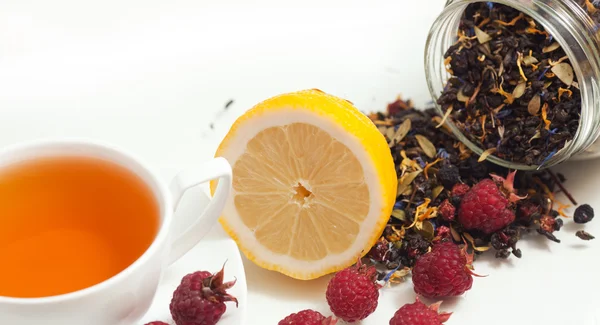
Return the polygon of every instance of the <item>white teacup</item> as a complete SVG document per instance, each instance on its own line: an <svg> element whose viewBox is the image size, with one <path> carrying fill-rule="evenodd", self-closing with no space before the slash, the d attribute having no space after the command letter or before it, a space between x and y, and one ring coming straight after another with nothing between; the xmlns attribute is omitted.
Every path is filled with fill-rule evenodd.
<svg viewBox="0 0 600 325"><path fill-rule="evenodd" d="M0 297L0 324L21 325L41 324L50 325L130 325L139 320L148 310L152 302L164 270L196 245L207 233L217 220L224 205L231 188L231 167L225 159L217 158L193 169L178 174L169 187L143 162L125 151L112 146L85 140L45 140L18 144L0 151L0 167L19 161L51 156L77 155L105 159L121 165L141 177L153 192L160 207L160 228L153 242L140 258L128 267L108 280L87 288L74 292L56 296L37 298L22 298ZM183 234L173 234L171 230L182 228L171 224L183 221L173 219L174 209L187 189L216 178L220 179L214 197L205 210Z"/></svg>

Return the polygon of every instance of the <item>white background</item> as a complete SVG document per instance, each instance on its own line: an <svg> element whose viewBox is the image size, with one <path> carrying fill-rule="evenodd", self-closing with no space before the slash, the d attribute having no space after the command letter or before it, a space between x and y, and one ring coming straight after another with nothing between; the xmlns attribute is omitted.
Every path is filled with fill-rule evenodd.
<svg viewBox="0 0 600 325"><path fill-rule="evenodd" d="M420 106L430 101L423 72L423 50L429 26L443 7L444 0L344 1L258 1L208 0L143 1L5 0L0 3L0 145L4 146L22 140L50 136L85 136L116 143L145 157L168 179L182 168L196 165L210 158L232 121L258 101L279 93L307 88L317 88L348 99L364 111L381 110L399 94L412 99ZM573 236L577 228L567 219L565 229L558 234L564 243L558 244L536 237L522 241L523 258L497 262L492 258L476 263L476 272L490 276L475 279L473 289L463 296L446 302L441 308L455 311L448 324L600 324L593 312L600 286L598 273L599 241L584 242ZM328 313L324 293L328 278L307 282L299 282L259 268L245 260L249 293L247 324L275 324L289 313L308 307ZM562 166L568 178L567 186L581 202L588 202L600 209L597 197L599 160ZM362 324L385 324L399 306L415 299L409 282L381 292L380 308ZM600 220L587 227L590 232L600 235ZM232 98L235 102L224 112L224 104Z"/></svg>

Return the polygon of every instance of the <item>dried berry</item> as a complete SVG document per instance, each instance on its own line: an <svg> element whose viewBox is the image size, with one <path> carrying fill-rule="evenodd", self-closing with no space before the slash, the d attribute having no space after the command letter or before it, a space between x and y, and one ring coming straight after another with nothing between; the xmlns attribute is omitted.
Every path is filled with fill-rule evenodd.
<svg viewBox="0 0 600 325"><path fill-rule="evenodd" d="M593 208L589 205L587 204L583 204L576 208L575 212L574 213L574 221L577 223L582 224L586 223L590 221L594 218L594 212Z"/></svg>
<svg viewBox="0 0 600 325"><path fill-rule="evenodd" d="M445 164L438 170L437 177L438 179L445 188L450 189L456 184L460 182L460 175L458 167L454 165L450 164Z"/></svg>
<svg viewBox="0 0 600 325"><path fill-rule="evenodd" d="M461 198L468 192L470 188L468 185L464 184L457 184L452 188L451 195L452 197L456 197Z"/></svg>
<svg viewBox="0 0 600 325"><path fill-rule="evenodd" d="M440 205L438 210L440 214L444 220L449 222L454 220L455 218L456 213L456 209L448 200L444 200Z"/></svg>

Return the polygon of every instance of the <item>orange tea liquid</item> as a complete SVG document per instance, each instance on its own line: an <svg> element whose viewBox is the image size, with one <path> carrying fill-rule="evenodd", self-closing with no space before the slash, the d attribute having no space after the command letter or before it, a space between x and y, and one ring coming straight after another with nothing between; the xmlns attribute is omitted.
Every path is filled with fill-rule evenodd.
<svg viewBox="0 0 600 325"><path fill-rule="evenodd" d="M116 164L93 158L79 157L57 157L36 159L11 165L0 169L0 273L0 296L19 297L42 297L68 293L89 287L108 279L125 269L141 256L153 241L159 227L159 207L151 191L139 177L130 171Z"/></svg>

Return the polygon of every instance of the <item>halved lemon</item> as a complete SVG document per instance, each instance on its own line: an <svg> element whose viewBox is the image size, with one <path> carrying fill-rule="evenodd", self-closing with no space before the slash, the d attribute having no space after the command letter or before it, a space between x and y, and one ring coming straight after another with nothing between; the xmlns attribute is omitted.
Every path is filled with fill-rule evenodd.
<svg viewBox="0 0 600 325"><path fill-rule="evenodd" d="M393 159L386 140L373 123L349 102L317 90L306 90L280 95L263 101L248 111L235 122L217 150L216 155L227 159L233 168L233 189L220 219L223 228L236 242L247 258L262 268L276 271L297 279L313 279L342 269L356 262L358 258L365 255L380 236L390 216L396 196L397 180ZM216 184L210 185L213 191Z"/></svg>

